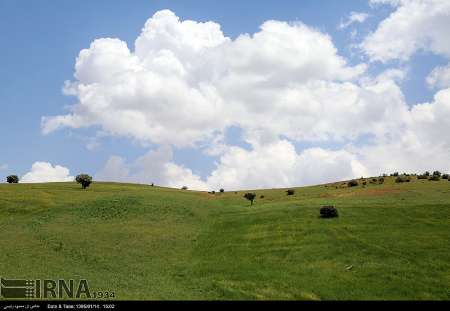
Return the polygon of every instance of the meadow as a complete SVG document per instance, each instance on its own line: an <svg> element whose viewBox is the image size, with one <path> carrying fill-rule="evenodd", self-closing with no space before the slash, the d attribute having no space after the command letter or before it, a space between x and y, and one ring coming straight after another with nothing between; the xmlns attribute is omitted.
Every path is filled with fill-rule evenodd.
<svg viewBox="0 0 450 311"><path fill-rule="evenodd" d="M253 205L243 198L245 191L216 193L181 190L145 185L95 182L85 191L77 183L18 184L0 184L0 276L8 278L87 279L91 288L114 291L116 299L177 299L324 300L450 300L450 184L449 180L431 181L412 178L411 182L395 183L393 177L387 177L383 184L371 184L348 187L343 182L307 187L295 188L295 195L287 195L284 189L254 190L257 196ZM319 208L324 205L334 205L339 211L339 218L325 219L319 217Z"/></svg>

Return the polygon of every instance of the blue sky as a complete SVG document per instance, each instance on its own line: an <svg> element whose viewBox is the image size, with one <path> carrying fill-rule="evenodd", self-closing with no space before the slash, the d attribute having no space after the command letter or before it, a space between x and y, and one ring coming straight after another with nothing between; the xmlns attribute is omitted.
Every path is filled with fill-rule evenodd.
<svg viewBox="0 0 450 311"><path fill-rule="evenodd" d="M0 165L7 166L0 171L1 175L13 174L24 175L37 160L69 168L71 176L83 171L96 175L112 155L118 155L130 163L150 150L156 150L162 144L151 141L144 144L138 140L120 135L107 135L99 139L95 148L86 148L97 134L102 125L98 124L87 128L66 128L42 135L41 117L67 114L67 106L77 104L77 97L63 95L62 88L65 80L74 80L75 59L82 49L88 48L92 41L99 38L117 38L126 42L131 51L147 19L160 10L169 9L182 20L193 20L199 22L212 21L219 24L224 35L233 39L244 33L252 34L259 31L259 26L268 20L300 22L329 36L339 55L345 58L349 65L368 64L366 74L374 76L388 69L407 69L406 77L398 84L409 106L425 102L431 102L436 91L427 86L425 79L434 68L447 65L448 59L445 54L424 50L417 51L406 61L391 59L384 63L370 60L368 54L356 49L352 45L361 43L366 36L376 31L380 23L399 8L394 6L384 5L373 7L366 1L245 1L105 1L50 1L0 0L0 32L2 40L0 52L0 101L1 111L0 118L1 142ZM173 145L173 163L191 169L194 174L206 179L220 161L220 155L208 155L199 147L181 147ZM357 145L366 143L367 134L341 140L323 140L319 142L306 139L288 139L299 153L308 148L316 147L337 150L351 143ZM239 146L246 150L252 150L251 144L244 139L245 133L239 126L228 126L224 132L227 146ZM351 12L363 12L370 15L363 23L355 23L344 29L338 29L339 22L347 19ZM352 38L351 31L358 31L356 38Z"/></svg>

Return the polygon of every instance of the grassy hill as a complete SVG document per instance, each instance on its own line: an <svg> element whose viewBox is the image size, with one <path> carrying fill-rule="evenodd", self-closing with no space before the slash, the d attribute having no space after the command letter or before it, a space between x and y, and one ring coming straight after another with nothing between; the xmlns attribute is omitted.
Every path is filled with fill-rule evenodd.
<svg viewBox="0 0 450 311"><path fill-rule="evenodd" d="M283 189L258 190L254 206L242 198L244 191L215 194L130 184L94 183L86 191L74 183L0 185L0 275L4 277L87 279L91 288L116 291L116 299L444 299L450 299L450 181L413 180L409 183L396 184L389 176L383 185L371 184L349 188L340 183L295 189L295 195L287 196ZM319 207L333 203L338 209L340 217L333 219L319 219Z"/></svg>

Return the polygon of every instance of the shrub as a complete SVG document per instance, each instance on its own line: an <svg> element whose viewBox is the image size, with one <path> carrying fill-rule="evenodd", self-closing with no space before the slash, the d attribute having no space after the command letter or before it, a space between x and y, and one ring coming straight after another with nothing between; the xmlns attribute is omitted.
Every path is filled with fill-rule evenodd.
<svg viewBox="0 0 450 311"><path fill-rule="evenodd" d="M440 180L440 176L436 175L431 175L433 176L430 176L428 180L431 181L439 181Z"/></svg>
<svg viewBox="0 0 450 311"><path fill-rule="evenodd" d="M338 217L338 213L337 209L333 206L324 206L320 208L320 217L325 218L331 218Z"/></svg>
<svg viewBox="0 0 450 311"><path fill-rule="evenodd" d="M367 183L368 182L364 181L363 180L362 185L366 186L364 185L367 185Z"/></svg>
<svg viewBox="0 0 450 311"><path fill-rule="evenodd" d="M433 176L437 176L440 177L441 176L441 172L437 171L434 171L433 174Z"/></svg>
<svg viewBox="0 0 450 311"><path fill-rule="evenodd" d="M224 189L222 188L218 191L220 191L220 193L224 193Z"/></svg>
<svg viewBox="0 0 450 311"><path fill-rule="evenodd" d="M245 193L244 196L244 198L250 201L251 203L252 206L253 204L253 202L256 196L256 194L254 193Z"/></svg>
<svg viewBox="0 0 450 311"><path fill-rule="evenodd" d="M381 184L383 184L385 179L383 178L385 177L381 177L378 179L378 183Z"/></svg>
<svg viewBox="0 0 450 311"><path fill-rule="evenodd" d="M295 191L294 189L290 189L286 190L287 195L294 195Z"/></svg>
<svg viewBox="0 0 450 311"><path fill-rule="evenodd" d="M417 178L420 179L428 179L428 176L424 174L420 175L418 175Z"/></svg>
<svg viewBox="0 0 450 311"><path fill-rule="evenodd" d="M401 175L403 176L398 176L395 180L396 183L410 182L410 178L409 176Z"/></svg>
<svg viewBox="0 0 450 311"><path fill-rule="evenodd" d="M154 183L153 184L152 182L151 187L154 187Z"/></svg>
<svg viewBox="0 0 450 311"><path fill-rule="evenodd" d="M358 182L356 180L352 180L347 183L348 187L353 187L358 186Z"/></svg>
<svg viewBox="0 0 450 311"><path fill-rule="evenodd" d="M440 177L443 179L449 179L449 174L444 174Z"/></svg>
<svg viewBox="0 0 450 311"><path fill-rule="evenodd" d="M89 187L92 182L92 177L87 174L81 174L77 175L75 180L76 180L77 183L81 184L82 188L83 189L87 189L85 188Z"/></svg>
<svg viewBox="0 0 450 311"><path fill-rule="evenodd" d="M262 199L266 197L263 195L260 196L261 200Z"/></svg>
<svg viewBox="0 0 450 311"><path fill-rule="evenodd" d="M186 186L184 186L180 189L184 190L188 190L188 187Z"/></svg>
<svg viewBox="0 0 450 311"><path fill-rule="evenodd" d="M394 172L391 176L397 177L398 175L399 177L399 173L398 172Z"/></svg>
<svg viewBox="0 0 450 311"><path fill-rule="evenodd" d="M6 179L8 183L18 183L19 181L19 177L16 175L8 175Z"/></svg>

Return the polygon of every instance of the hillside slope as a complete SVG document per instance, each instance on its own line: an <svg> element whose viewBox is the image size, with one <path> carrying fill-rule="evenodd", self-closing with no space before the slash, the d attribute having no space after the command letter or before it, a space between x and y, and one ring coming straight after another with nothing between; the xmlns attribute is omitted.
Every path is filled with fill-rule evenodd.
<svg viewBox="0 0 450 311"><path fill-rule="evenodd" d="M128 184L96 183L84 191L76 183L67 183L0 185L0 276L8 278L40 278L87 279L91 288L115 291L117 299L450 299L450 181L433 181L413 179L411 183L395 184L392 178L387 178L385 183L347 188L340 183L295 189L295 195L287 196L283 189L259 190L253 207L242 196L244 192L216 194ZM336 219L318 218L320 205L333 204L338 208L340 217Z"/></svg>

